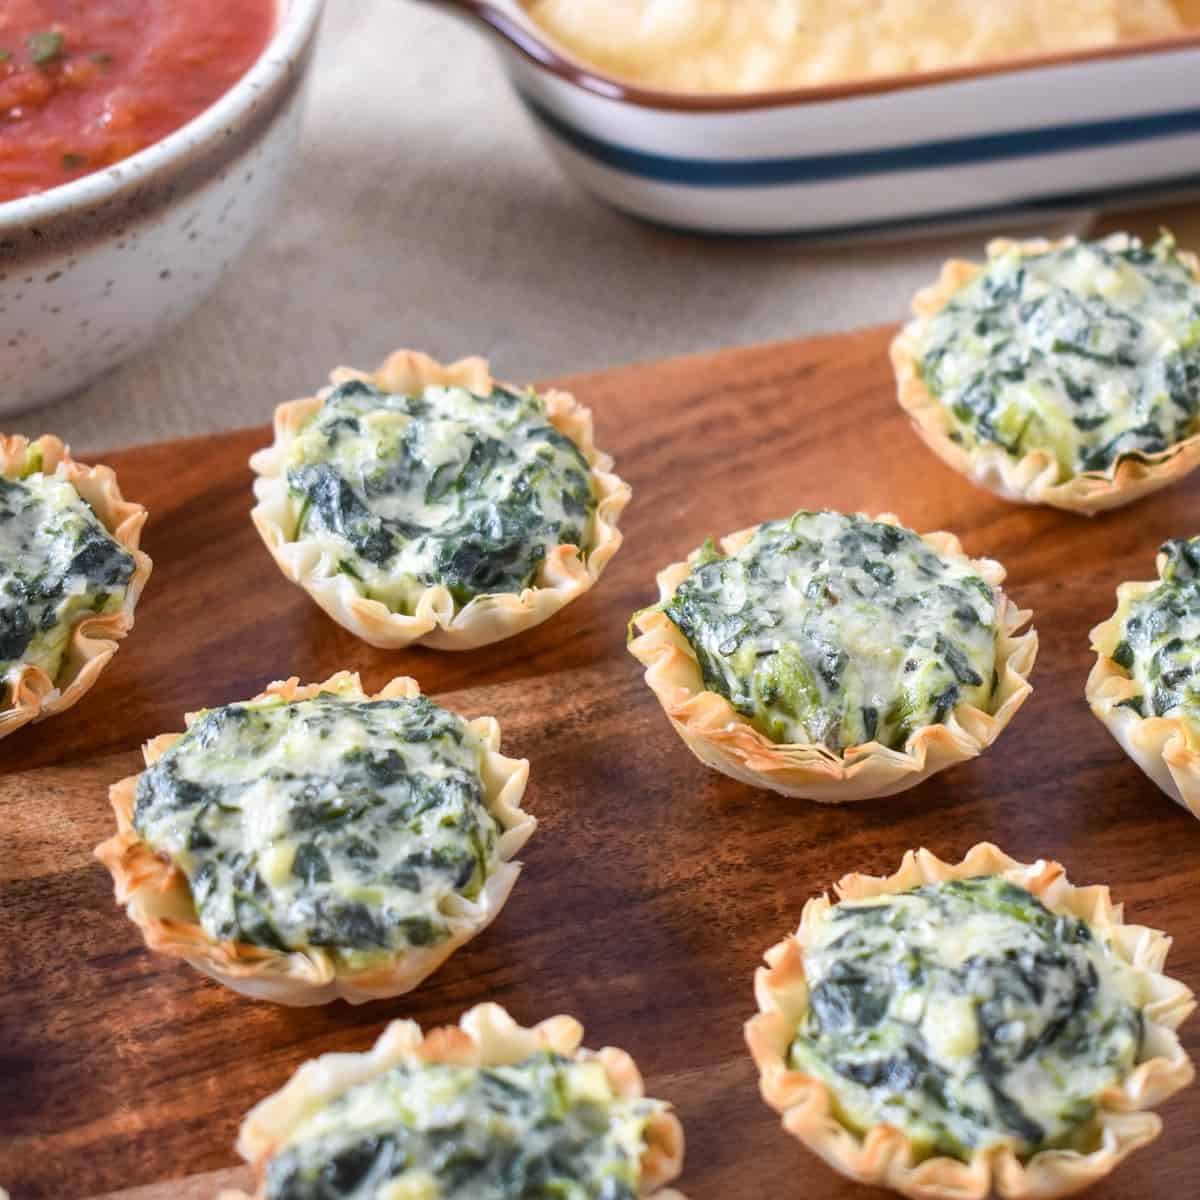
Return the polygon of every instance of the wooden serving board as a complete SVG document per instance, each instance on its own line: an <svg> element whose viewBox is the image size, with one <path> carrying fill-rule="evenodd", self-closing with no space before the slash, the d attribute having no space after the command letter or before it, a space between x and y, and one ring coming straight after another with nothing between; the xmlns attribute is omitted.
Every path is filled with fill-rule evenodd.
<svg viewBox="0 0 1200 1200"><path fill-rule="evenodd" d="M1146 780L1088 712L1081 692L1091 662L1087 630L1111 612L1118 581L1151 576L1156 548L1168 536L1196 533L1200 478L1096 521L1008 504L968 485L922 447L895 405L885 351L890 329L707 355L561 380L595 411L599 441L634 487L624 546L595 590L531 633L476 653L380 652L355 641L279 575L251 527L249 453L268 439L264 428L110 454L127 494L150 508L144 546L156 562L133 632L93 692L73 711L0 742L0 1182L18 1200L76 1200L118 1192L125 1200L198 1200L246 1177L232 1148L241 1115L316 1053L366 1049L391 1017L445 1024L481 1000L498 1000L526 1024L561 1011L584 1020L588 1045L622 1045L640 1062L651 1094L674 1101L689 1139L683 1186L691 1200L827 1200L878 1195L841 1179L785 1134L761 1100L740 1029L755 1009L750 979L763 951L796 925L803 902L848 871L890 872L906 849L924 844L946 858L989 838L1019 858L1060 857L1076 882L1110 882L1134 919L1173 932L1172 973L1200 986L1200 825ZM90 851L111 830L107 785L140 767L139 743L181 725L183 710L246 698L276 677L320 680L343 666L359 670L371 690L404 673L462 714L498 716L506 751L532 760L527 804L542 824L525 851L526 870L502 916L412 995L356 1008L288 1009L242 999L177 961L147 952ZM970 552L1006 563L1010 595L1033 611L1042 642L1033 696L990 752L896 798L831 808L757 791L700 767L673 733L624 646L628 615L655 598L654 572L704 539L803 507L895 512L916 530L952 529ZM1195 1138L1200 1092L1193 1087L1164 1106L1165 1134L1089 1194L1097 1200L1195 1196ZM1200 1053L1200 1018L1184 1028L1192 1054Z"/></svg>

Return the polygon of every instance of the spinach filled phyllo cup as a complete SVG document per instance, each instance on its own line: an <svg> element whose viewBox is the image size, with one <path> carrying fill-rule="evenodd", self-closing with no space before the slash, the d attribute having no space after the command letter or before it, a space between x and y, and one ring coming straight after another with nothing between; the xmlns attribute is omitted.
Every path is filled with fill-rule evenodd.
<svg viewBox="0 0 1200 1200"><path fill-rule="evenodd" d="M256 475L253 521L284 575L304 588L333 619L373 646L396 649L417 642L441 649L468 649L492 643L537 625L592 586L622 542L617 524L631 490L612 470L612 460L594 446L591 413L564 392L513 388L493 381L484 360L471 357L444 367L422 354L398 350L373 375L340 368L320 395L280 405L275 412L275 442L250 459Z"/></svg>
<svg viewBox="0 0 1200 1200"><path fill-rule="evenodd" d="M1200 537L1167 541L1156 559L1159 580L1122 583L1117 590L1117 612L1090 632L1091 642L1097 658L1086 683L1086 696L1093 712L1136 764L1170 797L1200 818Z"/></svg>
<svg viewBox="0 0 1200 1200"><path fill-rule="evenodd" d="M754 981L759 1013L746 1024L747 1042L759 1071L761 1095L782 1116L784 1128L844 1175L865 1184L889 1187L915 1200L1034 1200L1069 1195L1111 1172L1128 1154L1158 1137L1162 1122L1150 1109L1191 1082L1195 1071L1175 1031L1195 1006L1191 990L1162 973L1171 939L1153 929L1125 924L1106 887L1072 887L1058 862L1019 863L989 844L979 844L954 866L923 850L907 853L898 872L885 878L854 874L840 880L833 903L823 895L806 902L798 931L768 951Z"/></svg>
<svg viewBox="0 0 1200 1200"><path fill-rule="evenodd" d="M917 535L893 517L803 511L708 542L658 574L659 602L633 616L629 649L646 668L645 678L680 736L701 762L737 779L789 795L833 803L888 795L907 789L934 773L978 754L998 736L1031 691L1027 678L1038 650L1035 632L1018 633L1030 618L999 590L1006 572L995 561L968 559L955 536L944 532Z"/></svg>
<svg viewBox="0 0 1200 1200"><path fill-rule="evenodd" d="M529 763L500 755L500 730L492 717L467 721L421 695L414 680L398 677L373 697L363 694L357 675L342 671L320 685L298 686L295 679L273 684L254 699L188 715L186 733L158 736L145 746L146 770L118 782L109 792L119 831L95 851L113 876L117 897L152 949L179 957L238 992L284 1004L313 1005L341 997L354 1003L407 993L498 915L520 872L514 858L537 824L520 806Z"/></svg>
<svg viewBox="0 0 1200 1200"><path fill-rule="evenodd" d="M977 484L1007 498L1089 514L1122 505L1177 480L1200 463L1200 259L1179 249L1168 234L1149 247L1123 233L1098 241L992 241L985 264L954 260L945 264L939 281L913 299L914 317L890 348L901 403L922 439L943 460Z"/></svg>
<svg viewBox="0 0 1200 1200"><path fill-rule="evenodd" d="M424 1036L414 1021L392 1021L369 1052L326 1054L301 1066L285 1086L252 1109L242 1124L237 1147L257 1175L253 1200L597 1200L684 1200L676 1191L662 1187L681 1172L684 1135L668 1104L644 1096L643 1081L633 1060L620 1049L581 1049L583 1029L571 1016L554 1016L530 1028L521 1027L497 1004L482 1004L465 1013L458 1025L434 1029ZM248 1200L241 1192L224 1194L224 1200Z"/></svg>
<svg viewBox="0 0 1200 1200"><path fill-rule="evenodd" d="M134 609L151 570L151 559L138 548L147 510L123 498L114 472L106 466L90 467L75 461L59 438L46 435L34 441L17 436L0 438L0 672L4 681L0 704L0 736L64 710L76 703L93 685L134 623Z"/></svg>

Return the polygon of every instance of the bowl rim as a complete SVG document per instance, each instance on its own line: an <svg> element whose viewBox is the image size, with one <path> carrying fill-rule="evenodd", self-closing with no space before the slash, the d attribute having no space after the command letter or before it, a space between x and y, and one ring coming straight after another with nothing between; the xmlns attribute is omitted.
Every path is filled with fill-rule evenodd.
<svg viewBox="0 0 1200 1200"><path fill-rule="evenodd" d="M277 27L249 69L225 92L193 118L149 146L105 168L38 193L0 202L0 233L8 229L26 230L34 224L105 204L144 185L148 179L221 138L230 124L255 107L262 94L285 77L299 53L314 35L325 0L275 0Z"/></svg>
<svg viewBox="0 0 1200 1200"><path fill-rule="evenodd" d="M1014 73L1200 49L1200 27L1170 36L1121 41L1113 44L1052 53L1036 52L974 64L803 87L752 92L699 93L643 87L593 69L539 30L518 1L510 0L434 0L445 7L484 24L533 65L597 97L642 108L689 114L734 112L780 108L858 98Z"/></svg>

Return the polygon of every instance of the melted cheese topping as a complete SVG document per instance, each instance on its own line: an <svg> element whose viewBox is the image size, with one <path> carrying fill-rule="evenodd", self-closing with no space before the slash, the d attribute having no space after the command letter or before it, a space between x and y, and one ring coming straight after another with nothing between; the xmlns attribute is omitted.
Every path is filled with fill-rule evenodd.
<svg viewBox="0 0 1200 1200"><path fill-rule="evenodd" d="M383 602L394 611L411 613L420 594L431 585L444 583L460 606L478 595L519 592L533 584L550 549L564 543L588 549L591 518L596 506L588 464L577 446L549 423L543 399L532 392L516 393L497 387L486 397L459 388L427 387L418 395L389 394L359 380L336 387L314 419L289 448L287 478L296 513L295 538L317 543L324 552L324 572L346 574L363 595Z"/></svg>
<svg viewBox="0 0 1200 1200"><path fill-rule="evenodd" d="M905 1131L921 1157L937 1153L967 1159L974 1151L1004 1142L1024 1157L1049 1146L1094 1149L1096 1098L1131 1072L1141 1049L1143 999L1136 973L1080 920L1048 911L1030 892L997 877L983 877L921 886L906 893L837 904L824 915L803 955L811 1006L791 1048L792 1065L827 1082L841 1119L858 1133L884 1121Z"/></svg>
<svg viewBox="0 0 1200 1200"><path fill-rule="evenodd" d="M808 86L874 76L911 73L972 64L1039 52L1059 52L1115 43L1125 38L1164 36L1182 30L1182 20L1167 0L952 0L524 0L530 15L542 28L585 63L617 77L653 87L696 92L747 92Z"/></svg>
<svg viewBox="0 0 1200 1200"><path fill-rule="evenodd" d="M314 699L285 703L275 698L209 710L138 779L133 825L151 848L171 859L187 876L200 923L212 940L244 942L290 950L323 945L351 968L408 947L434 945L449 935L442 908L450 896L474 897L495 866L500 823L487 807L481 773L485 748L465 722L425 698L363 701L324 692Z"/></svg>
<svg viewBox="0 0 1200 1200"><path fill-rule="evenodd" d="M1121 702L1141 715L1184 719L1192 742L1200 742L1200 538L1170 540L1161 549L1166 556L1160 585L1134 600L1123 597L1119 611L1122 618L1116 646L1099 648L1130 673L1140 692Z"/></svg>
<svg viewBox="0 0 1200 1200"><path fill-rule="evenodd" d="M966 559L940 557L912 531L863 518L830 512L800 512L790 519L765 523L738 553L726 557L709 542L687 578L662 608L695 650L707 688L723 695L764 734L779 743L821 744L835 751L873 741L899 749L916 728L944 721L959 702L987 708L995 688L997 619L995 595Z"/></svg>
<svg viewBox="0 0 1200 1200"><path fill-rule="evenodd" d="M132 557L111 535L67 479L35 473L18 480L0 479L0 673L8 677L16 667L28 664L40 668L52 681L59 675L73 627L87 614L106 614L119 610L136 566Z"/></svg>
<svg viewBox="0 0 1200 1200"><path fill-rule="evenodd" d="M601 1063L572 1061L544 1052L515 1065L484 1068L444 1065L400 1066L355 1086L300 1122L267 1167L266 1200L515 1200L520 1197L562 1200L634 1200L638 1197L645 1126L652 1115L664 1107L657 1101L616 1097Z"/></svg>
<svg viewBox="0 0 1200 1200"><path fill-rule="evenodd" d="M1043 253L1028 254L1015 247L989 260L985 270L963 288L927 324L919 354L922 379L951 415L955 438L966 446L995 443L1017 458L1035 449L1047 450L1058 462L1060 481L1082 472L1106 472L1122 455L1158 453L1196 432L1200 416L1200 284L1177 254L1174 241L1165 235L1151 249L1120 233L1101 242L1072 244Z"/></svg>

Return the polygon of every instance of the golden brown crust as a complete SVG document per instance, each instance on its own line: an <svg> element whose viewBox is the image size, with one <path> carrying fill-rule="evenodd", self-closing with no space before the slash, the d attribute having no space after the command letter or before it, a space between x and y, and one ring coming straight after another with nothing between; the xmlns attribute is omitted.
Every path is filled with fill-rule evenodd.
<svg viewBox="0 0 1200 1200"><path fill-rule="evenodd" d="M646 667L645 678L681 738L700 761L738 780L792 796L833 803L886 796L903 791L943 769L976 756L995 740L1033 689L1027 680L1037 654L1037 633L1032 629L1018 635L1032 614L1018 609L1000 589L1005 570L993 560L967 560L996 593L999 631L997 642L997 706L994 715L965 702L958 705L944 724L925 726L912 732L903 751L891 750L873 741L838 754L821 745L778 745L759 731L722 696L706 689L695 652L674 623L660 610L644 610L632 619L639 635L629 642L629 651ZM698 551L685 561L670 564L657 577L661 602L668 601L689 573ZM922 540L940 555L966 559L957 537L944 531L922 535ZM756 533L757 525L720 539L722 550L734 554ZM871 519L899 526L897 516L887 513Z"/></svg>
<svg viewBox="0 0 1200 1200"><path fill-rule="evenodd" d="M549 1050L577 1061L599 1061L604 1067L614 1093L621 1098L640 1098L644 1095L643 1080L630 1055L611 1047L595 1052L580 1048L584 1029L573 1017L553 1016L528 1029L519 1026L500 1005L480 1004L464 1014L458 1025L437 1028L424 1035L414 1021L392 1021L369 1052L357 1054L327 1054L303 1064L282 1089L257 1104L246 1117L239 1132L238 1151L255 1169L257 1185L253 1200L265 1200L264 1179L268 1161L307 1114L349 1089L404 1063L452 1063L460 1065L497 1066L517 1063L541 1051ZM678 1192L662 1187L681 1173L684 1148L683 1131L673 1112L666 1110L653 1114L645 1130L641 1195L652 1200L684 1200ZM252 1200L241 1192L226 1192L221 1200Z"/></svg>
<svg viewBox="0 0 1200 1200"><path fill-rule="evenodd" d="M284 459L287 448L323 406L326 393L282 404L275 411L275 442L251 457L257 503L250 514L264 542L283 574L303 588L333 619L370 644L390 650L417 643L439 649L462 650L488 645L537 625L592 587L621 544L618 520L631 497L631 487L612 472L612 460L594 445L591 412L563 391L545 393L548 417L555 428L577 445L589 465L597 504L586 538L591 548L584 557L576 546L559 545L551 549L540 568L536 585L521 592L478 596L456 612L454 599L444 585L431 586L422 593L411 615L394 612L379 601L362 596L347 576L318 574L321 556L310 541L294 539L296 516L286 485ZM412 392L432 385L460 386L485 395L495 385L485 360L475 357L444 365L421 353L399 349L373 375L342 367L330 374L333 387L350 379L362 379L390 392Z"/></svg>
<svg viewBox="0 0 1200 1200"><path fill-rule="evenodd" d="M105 465L90 467L74 460L60 438L46 434L32 442L21 436L0 437L0 475L7 479L18 479L37 470L66 479L91 508L112 537L133 556L135 568L119 610L108 614L85 613L74 622L62 668L55 680L39 667L21 663L5 681L11 698L0 711L0 737L69 708L86 694L117 650L119 641L133 628L135 607L153 566L150 559L139 547L141 532L148 514L144 507L123 498L114 471Z"/></svg>
<svg viewBox="0 0 1200 1200"><path fill-rule="evenodd" d="M783 1117L783 1126L839 1172L864 1183L886 1186L916 1200L983 1200L993 1192L1007 1200L1045 1200L1070 1194L1109 1173L1127 1154L1158 1136L1161 1120L1147 1110L1191 1082L1195 1071L1175 1032L1196 1005L1189 988L1162 973L1171 940L1159 931L1123 923L1122 907L1113 903L1107 886L1075 887L1069 883L1059 862L1019 863L991 844L979 843L957 864L945 863L925 849L907 852L897 873L887 877L848 874L835 886L838 902L899 893L930 882L997 874L1035 894L1051 910L1081 918L1137 970L1146 1000L1142 1010L1145 1021L1141 1057L1130 1076L1097 1097L1101 1144L1091 1153L1062 1150L1039 1151L1023 1164L1007 1145L976 1153L969 1162L939 1156L916 1162L911 1143L902 1130L879 1124L860 1137L837 1121L826 1084L789 1066L788 1053L796 1029L808 1010L808 994L802 958L816 925L831 904L825 895L807 901L798 930L766 953L766 965L756 971L755 990L759 1013L745 1025L746 1040L759 1071L761 1096Z"/></svg>
<svg viewBox="0 0 1200 1200"><path fill-rule="evenodd" d="M155 853L141 838L131 823L138 775L123 778L109 790L118 832L96 848L95 855L113 875L117 899L140 929L149 948L181 958L241 994L289 1005L305 1006L326 1003L340 996L353 1004L398 995L413 989L464 943L476 935L499 914L521 870L513 859L537 827L535 818L519 807L528 776L528 762L500 755L500 730L494 718L483 716L467 723L487 746L483 772L487 805L505 829L496 846L497 863L474 901L452 896L442 910L451 936L434 946L409 948L384 964L357 971L341 970L334 956L322 947L288 952L240 943L211 941L197 920L186 876L171 862ZM286 701L307 699L323 691L336 691L350 699L413 698L421 693L413 679L397 676L374 696L363 693L356 673L341 671L319 684L299 686L296 677L273 683L253 700L277 696ZM147 767L154 764L182 734L156 736L142 748ZM189 727L196 714L186 715Z"/></svg>
<svg viewBox="0 0 1200 1200"><path fill-rule="evenodd" d="M1118 605L1112 616L1092 629L1089 634L1091 645L1097 656L1085 686L1085 695L1091 709L1129 756L1160 789L1195 816L1200 818L1200 751L1196 747L1196 737L1183 717L1143 717L1122 702L1142 692L1128 672L1110 657L1120 639L1120 628L1130 603L1159 586L1166 559L1160 552L1156 565L1160 578L1152 581L1122 583L1117 589Z"/></svg>
<svg viewBox="0 0 1200 1200"><path fill-rule="evenodd" d="M946 262L936 283L918 292L911 305L916 319L904 326L891 344L890 355L896 379L900 406L907 412L918 435L938 457L979 486L1015 502L1047 505L1088 516L1122 506L1175 482L1200 464L1200 432L1159 453L1120 458L1104 472L1082 472L1060 483L1057 459L1045 450L1031 450L1016 460L997 444L984 443L968 449L952 439L953 421L941 402L929 392L919 374L920 348L930 318L984 269L984 265L957 259ZM1041 253L1077 242L1074 237L1053 241L1033 239L1018 242L995 238L986 248L989 260L1018 246L1024 254ZM1200 259L1182 250L1178 255L1200 282Z"/></svg>

